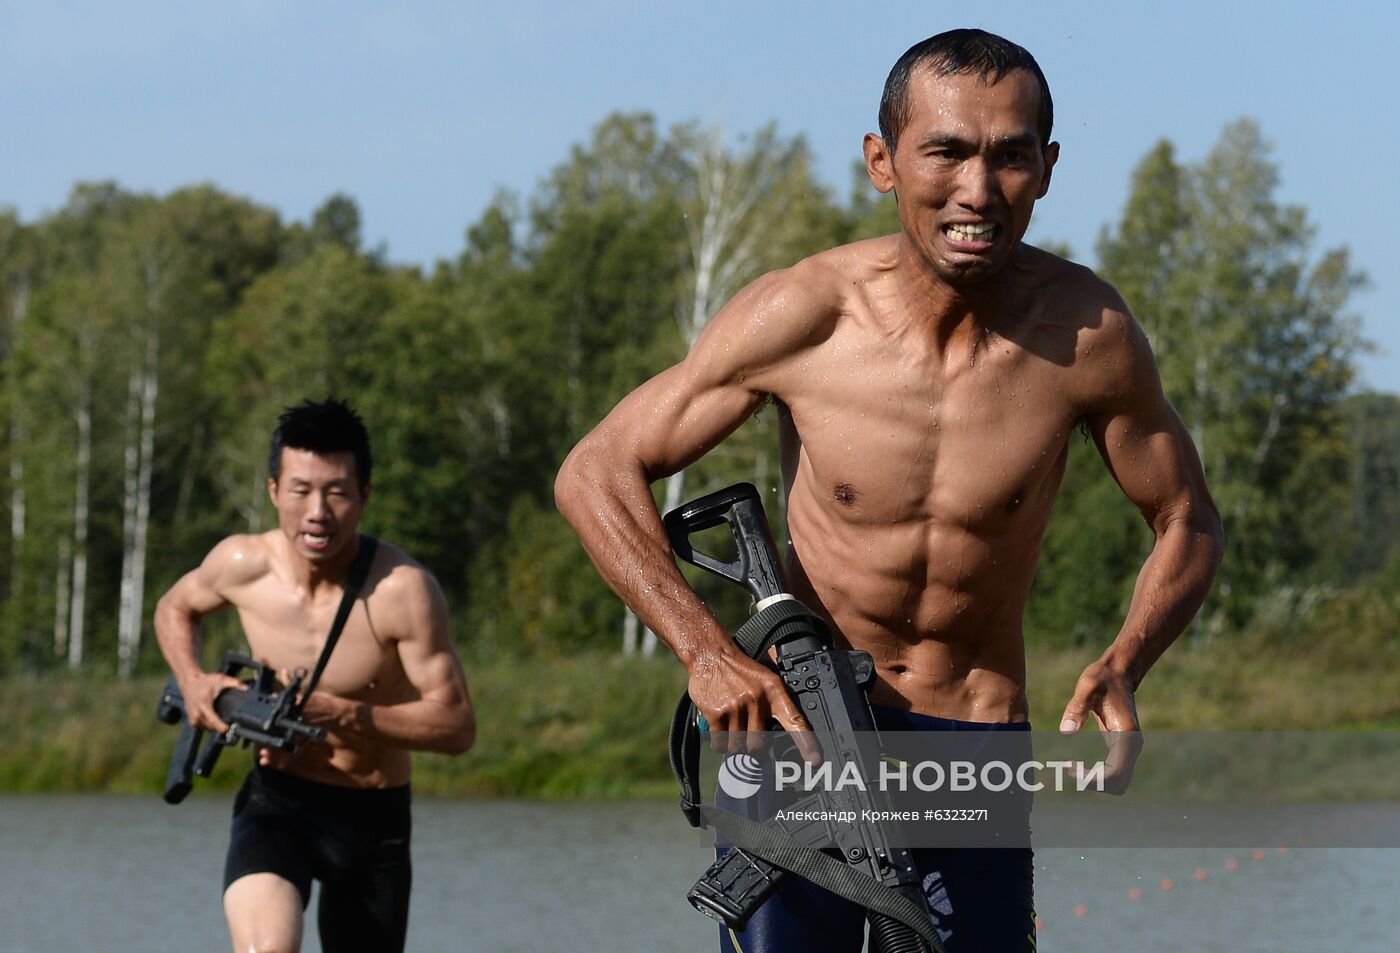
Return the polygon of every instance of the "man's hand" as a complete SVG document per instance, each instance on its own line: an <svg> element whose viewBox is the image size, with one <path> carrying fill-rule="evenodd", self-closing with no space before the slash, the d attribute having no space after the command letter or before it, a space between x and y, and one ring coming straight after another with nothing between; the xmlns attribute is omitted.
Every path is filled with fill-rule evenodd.
<svg viewBox="0 0 1400 953"><path fill-rule="evenodd" d="M731 753L755 752L762 747L762 733L769 730L771 720L776 719L781 727L791 734L805 760L814 764L820 762L820 751L810 727L792 699L778 675L735 650L705 655L691 665L688 689L691 700L708 724L713 748Z"/></svg>
<svg viewBox="0 0 1400 953"><path fill-rule="evenodd" d="M1125 793L1131 781L1135 764L1144 744L1135 706L1133 685L1126 675L1116 672L1101 661L1088 665L1079 678L1074 693L1063 714L1060 730L1062 734L1073 734L1081 728L1088 714L1092 712L1108 747L1104 777L1105 791L1114 794Z"/></svg>
<svg viewBox="0 0 1400 953"><path fill-rule="evenodd" d="M301 714L302 720L310 725L323 728L330 732L353 732L364 717L365 704L322 691L315 691L309 696L305 697L302 703Z"/></svg>
<svg viewBox="0 0 1400 953"><path fill-rule="evenodd" d="M179 682L179 687L184 703L187 720L195 728L224 734L230 726L217 714L214 703L219 694L226 689L244 690L246 686L238 679L221 672L209 673L200 671L196 677Z"/></svg>
<svg viewBox="0 0 1400 953"><path fill-rule="evenodd" d="M357 707L357 703L322 691L313 691L312 695L298 698L302 705L300 717L306 724L326 729L326 736L322 741L300 740L296 751L290 752L262 747L257 748L258 763L262 766L285 770L309 748L318 747L325 749L351 746L349 740L342 734L337 734L336 730L345 727L347 714ZM277 669L277 682L283 686L288 685L295 676L294 671L287 669ZM325 757L324 749L320 756Z"/></svg>
<svg viewBox="0 0 1400 953"><path fill-rule="evenodd" d="M351 741L344 736L328 731L322 741L304 739L300 741L295 751L285 751L259 746L257 750L258 763L262 766L287 771L294 762L305 761L309 756L308 752L315 752L314 758L323 761L330 757L330 753L336 748L352 748Z"/></svg>
<svg viewBox="0 0 1400 953"><path fill-rule="evenodd" d="M348 739L328 731L322 741L304 739L300 741L295 751L285 751L259 746L257 750L258 763L262 766L285 771L295 762L307 760L308 752L314 751L316 760L326 760L335 748L348 748L352 746Z"/></svg>

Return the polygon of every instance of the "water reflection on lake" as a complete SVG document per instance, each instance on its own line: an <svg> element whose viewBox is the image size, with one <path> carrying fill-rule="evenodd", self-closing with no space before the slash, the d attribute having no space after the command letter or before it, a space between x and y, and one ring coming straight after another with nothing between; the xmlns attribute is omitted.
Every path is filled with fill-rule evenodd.
<svg viewBox="0 0 1400 953"><path fill-rule="evenodd" d="M684 892L709 862L708 835L689 828L672 802L591 803L455 802L420 800L415 806L415 885L408 948L425 953L529 953L559 950L712 951L716 946L714 925L683 903ZM1395 950L1400 947L1393 913L1400 849L1268 849L1258 861L1248 849L1056 849L1037 852L1037 908L1044 921L1040 949L1171 951L1187 949L1269 953L1282 949ZM59 953L94 950L226 950L219 892L230 797L197 797L171 808L154 796L0 797L0 949L8 953ZM318 950L313 923L308 926L307 950Z"/></svg>

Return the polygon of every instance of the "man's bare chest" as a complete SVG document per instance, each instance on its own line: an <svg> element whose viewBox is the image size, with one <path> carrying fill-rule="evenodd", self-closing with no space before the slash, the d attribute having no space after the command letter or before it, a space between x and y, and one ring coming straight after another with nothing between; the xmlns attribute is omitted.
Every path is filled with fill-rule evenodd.
<svg viewBox="0 0 1400 953"><path fill-rule="evenodd" d="M823 386L803 387L788 404L791 432L801 449L797 476L818 499L829 500L855 522L890 523L926 519L965 525L994 524L1043 499L1047 481L1057 486L1067 441L1075 423L1075 411L1058 376L1042 368L988 359L982 367L958 368L955 374L934 373L916 364L887 361L855 366L844 375L825 374Z"/></svg>
<svg viewBox="0 0 1400 953"><path fill-rule="evenodd" d="M249 588L235 604L251 653L280 669L313 671L325 647L340 601L339 597L310 603L285 591L277 583L265 581ZM396 671L396 656L381 626L376 627L376 607L362 598L355 602L329 657L320 682L321 689L348 697L375 688Z"/></svg>

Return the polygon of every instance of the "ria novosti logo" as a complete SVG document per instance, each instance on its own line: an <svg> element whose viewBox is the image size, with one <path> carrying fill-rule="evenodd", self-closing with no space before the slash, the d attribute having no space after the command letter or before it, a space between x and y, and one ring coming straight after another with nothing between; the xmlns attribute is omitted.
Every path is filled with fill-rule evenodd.
<svg viewBox="0 0 1400 953"><path fill-rule="evenodd" d="M748 753L726 756L718 773L718 788L734 799L746 799L758 792L767 779L775 791L838 792L850 790L896 792L978 792L1001 793L1013 788L1026 792L1078 790L1105 791L1106 763L1102 761L1089 764L1067 760L1051 761L1027 760L1016 764L995 760L980 762L954 760L909 762L896 759L881 760L877 777L865 777L854 760L838 765L829 761L816 766L802 762L776 761L773 774L766 778L762 763Z"/></svg>
<svg viewBox="0 0 1400 953"><path fill-rule="evenodd" d="M737 799L747 799L759 791L763 777L762 763L749 754L736 754L726 757L718 773L718 786L725 794Z"/></svg>
<svg viewBox="0 0 1400 953"><path fill-rule="evenodd" d="M1058 793L1067 790L1071 781L1079 793L1089 789L1105 792L1107 764L1102 760L1089 764L1068 760L1041 761L1029 759L1014 763L1001 760L929 760L914 762L885 757L880 761L877 777L866 777L853 759L839 765L828 761L816 766L803 762L776 761L775 782L777 791L789 790L840 792L846 790L896 792L951 792L956 793L979 792L1002 793L1014 787L1024 792L1039 792L1049 787ZM1052 776L1048 783L1038 778L1042 775Z"/></svg>

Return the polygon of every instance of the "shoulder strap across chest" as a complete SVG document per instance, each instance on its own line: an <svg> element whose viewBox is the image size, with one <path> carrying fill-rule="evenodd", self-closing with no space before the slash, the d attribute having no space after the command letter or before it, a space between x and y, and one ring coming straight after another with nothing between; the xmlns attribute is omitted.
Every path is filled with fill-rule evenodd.
<svg viewBox="0 0 1400 953"><path fill-rule="evenodd" d="M365 535L359 535L359 547L344 584L344 593L322 651L311 676L301 695L302 699L309 697L316 687L337 641L347 621L354 604L368 576L377 548L377 538Z"/></svg>

